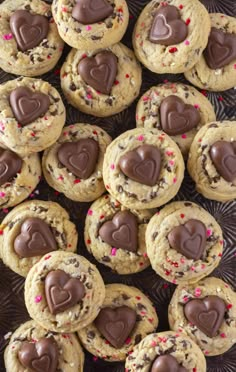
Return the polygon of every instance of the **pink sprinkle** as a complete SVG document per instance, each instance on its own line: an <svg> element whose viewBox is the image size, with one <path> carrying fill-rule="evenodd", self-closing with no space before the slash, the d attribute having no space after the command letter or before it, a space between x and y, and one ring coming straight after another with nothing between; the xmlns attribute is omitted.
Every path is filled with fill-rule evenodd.
<svg viewBox="0 0 236 372"><path fill-rule="evenodd" d="M96 362L98 359L98 357L94 356L93 358L93 362L94 360Z"/></svg>
<svg viewBox="0 0 236 372"><path fill-rule="evenodd" d="M146 257L144 258L148 257L146 251L144 254L143 252L143 257Z"/></svg>
<svg viewBox="0 0 236 372"><path fill-rule="evenodd" d="M87 94L86 96L88 99L92 99L92 95L91 94Z"/></svg>
<svg viewBox="0 0 236 372"><path fill-rule="evenodd" d="M47 260L51 258L51 255L49 255L45 257L44 260Z"/></svg>
<svg viewBox="0 0 236 372"><path fill-rule="evenodd" d="M66 7L62 6L61 10L63 11L61 12L67 12L68 11Z"/></svg>
<svg viewBox="0 0 236 372"><path fill-rule="evenodd" d="M39 295L35 297L35 303L37 303L41 302L42 298L42 297L43 296Z"/></svg>
<svg viewBox="0 0 236 372"><path fill-rule="evenodd" d="M183 258L181 258L180 261L183 265L185 263L185 259Z"/></svg>
<svg viewBox="0 0 236 372"><path fill-rule="evenodd" d="M166 155L169 156L173 156L173 151L168 151L170 150L166 151Z"/></svg>
<svg viewBox="0 0 236 372"><path fill-rule="evenodd" d="M7 40L11 40L13 37L12 33L8 33L10 34L5 34L3 35L3 39L9 41Z"/></svg>
<svg viewBox="0 0 236 372"><path fill-rule="evenodd" d="M3 212L6 214L10 211L6 208L3 208Z"/></svg>
<svg viewBox="0 0 236 372"><path fill-rule="evenodd" d="M200 288L196 288L195 291L195 297L200 297L202 292Z"/></svg>
<svg viewBox="0 0 236 372"><path fill-rule="evenodd" d="M152 348L153 347L156 347L157 346L157 342L153 340L151 343Z"/></svg>
<svg viewBox="0 0 236 372"><path fill-rule="evenodd" d="M187 46L190 44L189 40L186 40L185 42L185 46L186 44Z"/></svg>
<svg viewBox="0 0 236 372"><path fill-rule="evenodd" d="M172 160L170 160L169 163L169 165L173 166L174 165L174 161Z"/></svg>
<svg viewBox="0 0 236 372"><path fill-rule="evenodd" d="M221 332L220 337L225 338L227 337L225 333L222 333Z"/></svg>
<svg viewBox="0 0 236 372"><path fill-rule="evenodd" d="M212 231L213 230L209 229L207 231L207 236L211 236L212 235Z"/></svg>
<svg viewBox="0 0 236 372"><path fill-rule="evenodd" d="M145 136L141 135L137 137L137 140L140 141L144 141L144 137Z"/></svg>
<svg viewBox="0 0 236 372"><path fill-rule="evenodd" d="M127 337L127 341L126 339L125 344L128 344L126 345L130 344L131 340L130 336L128 339Z"/></svg>
<svg viewBox="0 0 236 372"><path fill-rule="evenodd" d="M191 268L192 271L195 271L195 267L193 265Z"/></svg>
<svg viewBox="0 0 236 372"><path fill-rule="evenodd" d="M177 178L175 177L174 176L173 183L175 184L177 182Z"/></svg>
<svg viewBox="0 0 236 372"><path fill-rule="evenodd" d="M234 69L236 69L236 64L234 64Z"/></svg>
<svg viewBox="0 0 236 372"><path fill-rule="evenodd" d="M59 181L63 181L64 180L63 176L59 176L58 179Z"/></svg>
<svg viewBox="0 0 236 372"><path fill-rule="evenodd" d="M111 253L112 256L115 256L117 251L117 249L116 248L112 248Z"/></svg>
<svg viewBox="0 0 236 372"><path fill-rule="evenodd" d="M112 171L113 170L115 169L115 165L113 164L112 163L110 167Z"/></svg>
<svg viewBox="0 0 236 372"><path fill-rule="evenodd" d="M205 264L202 264L201 267L201 269L205 269Z"/></svg>
<svg viewBox="0 0 236 372"><path fill-rule="evenodd" d="M176 284L176 280L174 278L172 281L173 284Z"/></svg>
<svg viewBox="0 0 236 372"><path fill-rule="evenodd" d="M89 31L93 28L89 25L87 27L86 25L86 30Z"/></svg>
<svg viewBox="0 0 236 372"><path fill-rule="evenodd" d="M144 102L149 100L149 97L148 96L144 96L143 99Z"/></svg>
<svg viewBox="0 0 236 372"><path fill-rule="evenodd" d="M4 192L0 192L0 197L4 197L6 194Z"/></svg>
<svg viewBox="0 0 236 372"><path fill-rule="evenodd" d="M220 240L220 244L223 245L223 240Z"/></svg>
<svg viewBox="0 0 236 372"><path fill-rule="evenodd" d="M205 352L204 350L205 355L208 355L209 353L210 352L206 350Z"/></svg>
<svg viewBox="0 0 236 372"><path fill-rule="evenodd" d="M187 137L187 135L186 134L182 134L181 138L182 137L184 139L188 138Z"/></svg>
<svg viewBox="0 0 236 372"><path fill-rule="evenodd" d="M199 110L200 106L199 104L195 104L194 106L197 110L198 108Z"/></svg>
<svg viewBox="0 0 236 372"><path fill-rule="evenodd" d="M185 303L186 302L188 301L188 297L186 296L185 295L183 299Z"/></svg>
<svg viewBox="0 0 236 372"><path fill-rule="evenodd" d="M92 216L93 212L90 208L87 213L88 215Z"/></svg>

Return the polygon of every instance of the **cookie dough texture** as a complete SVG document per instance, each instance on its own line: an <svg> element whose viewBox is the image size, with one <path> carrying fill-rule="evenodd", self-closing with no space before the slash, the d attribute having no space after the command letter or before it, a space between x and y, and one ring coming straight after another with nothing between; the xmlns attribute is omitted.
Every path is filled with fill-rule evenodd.
<svg viewBox="0 0 236 372"><path fill-rule="evenodd" d="M88 124L75 124L64 128L61 136L55 144L44 152L43 161L42 163L44 175L49 185L58 191L64 193L66 197L75 201L86 202L94 200L103 194L105 190L102 174L102 170L104 154L108 145L111 141L110 136L105 131L98 127ZM94 171L89 178L80 180L59 162L57 155L58 149L62 143L79 141L79 140L84 138L90 138L98 142L99 146L99 154L95 170Z"/></svg>
<svg viewBox="0 0 236 372"><path fill-rule="evenodd" d="M96 55L103 50L99 49L91 51L85 49L81 50L72 49L61 69L61 85L64 93L69 103L83 112L100 117L106 117L120 112L129 106L135 99L138 95L141 87L142 73L141 68L135 57L134 53L124 45L120 43L104 49L111 52L117 57L118 65L116 79L111 91L110 95L102 94L87 84L82 79L78 72L78 64L84 56L91 57Z"/></svg>
<svg viewBox="0 0 236 372"><path fill-rule="evenodd" d="M115 139L108 147L105 155L103 169L104 182L108 192L122 204L126 207L132 209L151 209L163 205L176 195L182 182L184 174L184 163L181 152L175 142L167 135L163 132L156 129L137 128L132 130L127 131ZM162 159L162 163L159 178L157 184L153 186L148 186L137 182L125 176L121 171L119 164L120 157L144 144L156 146L161 151Z"/></svg>
<svg viewBox="0 0 236 372"><path fill-rule="evenodd" d="M48 4L40 0L5 0L0 6L1 19L0 28L0 48L1 52L0 61L0 67L6 72L18 75L31 76L38 76L49 71L54 67L61 56L64 44L59 35L57 29L57 27L51 16L51 6ZM23 52L18 49L15 38L12 34L10 27L10 17L15 11L20 9L29 11L32 15L42 15L48 18L49 22L49 31L47 37L36 47Z"/></svg>
<svg viewBox="0 0 236 372"><path fill-rule="evenodd" d="M160 8L162 2L158 0L154 0L149 2L140 15L134 29L133 36L133 46L137 57L150 71L157 73L181 73L190 69L197 63L201 55L207 44L208 38L210 31L210 19L206 8L197 0L169 0L165 2L169 5L177 7L183 21L191 20L188 26L188 34L186 40L176 45L166 46L159 44L152 43L149 39L149 34L156 11ZM201 20L201 27L199 27L199 20ZM182 9L178 8L182 5ZM176 50L172 48L178 48Z"/></svg>
<svg viewBox="0 0 236 372"><path fill-rule="evenodd" d="M141 291L134 287L127 286L122 284L111 284L106 286L106 295L103 303L102 308L107 307L116 308L122 306L126 306L136 311L138 320L129 338L129 342L125 343L122 348L118 349L115 348L105 341L104 336L101 335L94 323L89 324L88 326L80 330L78 333L80 340L85 349L94 355L107 361L123 361L136 344L137 344L148 334L154 331L158 324L158 319L155 310L150 301Z"/></svg>
<svg viewBox="0 0 236 372"><path fill-rule="evenodd" d="M169 323L172 330L177 331L182 331L190 337L201 348L205 355L209 356L220 355L227 351L236 341L236 313L235 306L236 296L235 294L228 284L217 278L207 278L195 284L189 285L180 285L176 288L168 309L169 319ZM190 299L200 299L210 295L214 295L220 297L226 303L226 311L223 323L220 328L217 335L215 337L211 338L201 331L194 325L190 324L184 315L184 306Z"/></svg>
<svg viewBox="0 0 236 372"><path fill-rule="evenodd" d="M206 360L201 350L188 336L181 334L177 334L171 330L166 332L154 333L147 336L137 345L127 358L125 366L127 372L135 372L138 370L141 372L145 372L151 370L152 365L156 358L163 355L170 355L174 357L181 366L185 367L187 371L197 371L206 372Z"/></svg>
<svg viewBox="0 0 236 372"><path fill-rule="evenodd" d="M204 55L201 55L200 60L195 65L195 66L188 70L185 74L186 79L199 88L204 89L211 91L224 91L228 89L232 88L236 86L236 72L235 67L236 59L229 64L220 69L213 70L209 68L205 60ZM235 34L236 36L236 19L227 15L219 13L211 13L210 16L211 22L211 26L221 30L226 33Z"/></svg>
<svg viewBox="0 0 236 372"><path fill-rule="evenodd" d="M225 121L221 122L216 122L210 123L203 127L197 134L190 149L188 164L188 170L191 176L196 183L196 190L205 197L209 199L225 202L236 198L236 181L230 182L226 181L218 172L210 157L210 149L213 144L218 141L236 141L236 122Z"/></svg>
<svg viewBox="0 0 236 372"><path fill-rule="evenodd" d="M73 334L61 334L53 332L53 333L47 331L34 321L28 321L20 326L12 335L8 346L5 351L4 356L6 371L7 372L15 371L20 372L24 372L28 370L23 367L18 358L18 353L21 347L24 342L33 342L38 341L42 338L48 338L53 337L57 344L59 351L57 370L60 370L64 372L75 372L73 371L83 372L84 358L84 354L76 336Z"/></svg>
<svg viewBox="0 0 236 372"><path fill-rule="evenodd" d="M212 272L219 264L221 258L223 247L223 243L222 230L214 218L208 212L198 205L191 202L173 202L165 207L159 212L152 217L147 227L146 236L147 252L153 269L162 277L167 280L176 284L190 283L195 283ZM207 232L206 248L201 258L197 261L188 258L171 248L167 236L176 227L184 224L191 219L195 219L200 221L205 225Z"/></svg>
<svg viewBox="0 0 236 372"><path fill-rule="evenodd" d="M27 309L32 319L38 322L43 328L56 332L73 332L87 326L95 319L99 312L105 296L105 287L101 276L95 266L82 256L73 253L56 251L50 254L50 258L46 255L35 265L33 266L28 275L25 284L25 301ZM78 278L84 284L85 290L85 294L81 302L66 310L55 315L51 314L46 301L44 284L44 280L49 272L57 269L62 270L73 278ZM35 300L35 296L42 296L42 300L38 304Z"/></svg>
<svg viewBox="0 0 236 372"><path fill-rule="evenodd" d="M119 202L110 195L105 195L98 199L91 205L86 218L84 237L86 246L89 252L101 263L111 268L116 272L120 274L129 274L141 271L150 265L146 250L145 235L147 224L152 215L151 211L145 210L137 211L133 210L129 211L136 216L138 223L138 248L137 252L133 252L119 248L113 253L112 246L102 240L99 234L99 230L103 223L111 220L117 212L128 210L119 203Z"/></svg>
<svg viewBox="0 0 236 372"><path fill-rule="evenodd" d="M60 135L65 122L65 108L58 91L47 82L39 79L26 78L20 77L20 78L6 82L0 86L0 127L1 143L22 156L25 156L31 153L39 152L52 145L57 140ZM9 102L10 93L18 87L27 87L33 92L40 92L48 95L50 101L50 105L48 110L43 117L40 117L30 124L23 126L20 125L14 115Z"/></svg>
<svg viewBox="0 0 236 372"><path fill-rule="evenodd" d="M163 100L169 96L174 95L182 99L185 104L194 106L198 109L201 119L198 126L183 134L172 136L171 137L178 145L184 157L186 157L189 151L192 142L199 129L207 123L214 121L216 118L213 107L207 98L206 98L193 87L183 84L167 83L150 88L140 99L137 105L136 114L136 123L137 127L142 127L150 129L153 128L162 129L160 113L160 106Z"/></svg>
<svg viewBox="0 0 236 372"><path fill-rule="evenodd" d="M37 200L25 202L14 208L3 220L1 224L1 229L3 233L0 237L0 255L4 263L12 269L15 272L22 276L26 277L32 266L38 262L41 256L23 258L19 257L14 250L14 242L17 236L20 234L22 225L25 220L32 217L41 219L48 224L53 234L57 244L58 251L67 251L72 252L76 251L78 236L75 225L69 220L69 216L65 209L55 202L49 202Z"/></svg>
<svg viewBox="0 0 236 372"><path fill-rule="evenodd" d="M82 24L72 17L72 10L77 1L73 0L54 0L53 2L52 9L53 15L58 27L59 34L66 43L75 48L81 50L85 49L92 50L99 48L105 48L120 41L122 38L127 28L129 19L129 11L125 0L108 0L108 3L115 7L113 13L103 21L89 25Z"/></svg>
<svg viewBox="0 0 236 372"><path fill-rule="evenodd" d="M41 166L40 159L38 154L32 154L22 158L22 167L20 172L11 180L7 182L0 186L0 196L1 194L0 203L0 208L6 208L14 206L18 204L27 198L33 191L36 187L40 180L41 174Z"/></svg>

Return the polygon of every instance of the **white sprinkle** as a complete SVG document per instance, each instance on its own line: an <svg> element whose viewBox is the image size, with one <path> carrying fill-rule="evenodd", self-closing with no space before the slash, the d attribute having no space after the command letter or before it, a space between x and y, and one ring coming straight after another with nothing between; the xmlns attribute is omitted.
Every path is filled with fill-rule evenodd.
<svg viewBox="0 0 236 372"><path fill-rule="evenodd" d="M216 290L217 293L221 292L221 288L219 287L217 287Z"/></svg>
<svg viewBox="0 0 236 372"><path fill-rule="evenodd" d="M12 332L8 332L8 333L4 335L4 339L6 340L10 338L12 334Z"/></svg>
<svg viewBox="0 0 236 372"><path fill-rule="evenodd" d="M74 367L74 363L70 363L70 366L73 367Z"/></svg>
<svg viewBox="0 0 236 372"><path fill-rule="evenodd" d="M215 75L221 75L222 73L222 69L219 69L215 70Z"/></svg>

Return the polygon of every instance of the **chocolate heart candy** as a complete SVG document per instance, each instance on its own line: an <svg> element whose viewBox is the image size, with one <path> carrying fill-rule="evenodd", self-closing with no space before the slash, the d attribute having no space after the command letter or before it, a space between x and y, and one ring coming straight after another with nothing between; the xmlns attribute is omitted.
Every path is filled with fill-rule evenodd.
<svg viewBox="0 0 236 372"><path fill-rule="evenodd" d="M50 103L49 97L45 94L39 92L33 93L29 88L25 87L18 87L11 92L10 97L10 104L15 117L20 124L24 126L33 122L41 116L43 116L48 110Z"/></svg>
<svg viewBox="0 0 236 372"><path fill-rule="evenodd" d="M14 249L18 256L26 258L27 257L43 256L45 254L49 252L57 250L57 244L55 239L50 228L47 223L42 220L38 218L29 218L25 220L21 227L21 232L16 238L14 242Z"/></svg>
<svg viewBox="0 0 236 372"><path fill-rule="evenodd" d="M177 361L172 355L164 355L157 357L152 366L152 368L150 372L187 372L187 369L181 366Z"/></svg>
<svg viewBox="0 0 236 372"><path fill-rule="evenodd" d="M99 234L103 241L114 247L124 249L132 252L136 252L138 247L138 226L136 217L132 213L128 211L121 211L116 214L111 221L105 222L99 230Z"/></svg>
<svg viewBox="0 0 236 372"><path fill-rule="evenodd" d="M86 139L82 139L76 142L68 142L64 143L59 147L57 155L60 162L71 172L78 177L82 179L88 179L94 171L96 167L97 162L99 153L99 147L98 142L92 139L88 138Z"/></svg>
<svg viewBox="0 0 236 372"><path fill-rule="evenodd" d="M129 337L135 326L137 316L136 312L132 309L126 306L120 306L122 307L114 308L106 307L102 309L97 317L94 322L96 326L100 332L111 344L113 346L118 349L122 347L127 339Z"/></svg>
<svg viewBox="0 0 236 372"><path fill-rule="evenodd" d="M225 303L221 298L217 296L212 295L206 297L202 299L197 299L191 300L185 305L184 309L184 313L189 322L196 326L197 328L211 338L216 336L218 331L221 326L223 322L226 309Z"/></svg>
<svg viewBox="0 0 236 372"><path fill-rule="evenodd" d="M47 18L41 15L34 15L29 12L25 10L16 10L10 18L10 27L13 34L14 35L19 49L24 52L28 50L36 47L47 37L49 28L49 23Z"/></svg>
<svg viewBox="0 0 236 372"><path fill-rule="evenodd" d="M50 337L51 338L42 338L35 343L31 342L24 342L21 347L18 353L18 357L20 362L24 367L33 371L40 372L56 372L57 368L58 360L59 355L58 346L54 338Z"/></svg>
<svg viewBox="0 0 236 372"><path fill-rule="evenodd" d="M234 34L224 33L223 31L213 27L210 34L207 47L204 52L204 56L207 64L210 69L218 69L222 68L226 66L236 59L236 35Z"/></svg>
<svg viewBox="0 0 236 372"><path fill-rule="evenodd" d="M231 182L235 181L236 177L236 141L231 142L223 141L217 141L211 146L210 151L210 156L216 169L218 172L226 181Z"/></svg>
<svg viewBox="0 0 236 372"><path fill-rule="evenodd" d="M48 273L45 280L45 290L46 298L49 310L52 314L56 314L64 311L72 307L80 302L83 298L85 294L85 288L82 282L78 278L73 278L62 270L56 270Z"/></svg>
<svg viewBox="0 0 236 372"><path fill-rule="evenodd" d="M185 133L189 131L198 125L201 119L199 112L193 105L185 104L183 100L175 95L171 95L163 100L160 106L160 110L161 124L162 128L167 134L172 135L177 135Z"/></svg>
<svg viewBox="0 0 236 372"><path fill-rule="evenodd" d="M117 57L113 53L108 51L98 53L95 57L87 57L82 59L79 63L78 68L78 72L83 80L89 85L96 90L106 95L110 94L111 90L117 74Z"/></svg>
<svg viewBox="0 0 236 372"><path fill-rule="evenodd" d="M160 173L161 165L161 153L159 149L151 145L142 145L134 150L129 152L121 157L119 161L119 165L123 173L128 177L137 182L150 186L154 186L157 182Z"/></svg>
<svg viewBox="0 0 236 372"><path fill-rule="evenodd" d="M197 260L201 257L206 246L206 240L207 234L205 225L200 221L195 219L191 219L183 225L175 227L168 235L168 240L171 247L186 257L190 259Z"/></svg>
<svg viewBox="0 0 236 372"><path fill-rule="evenodd" d="M113 14L113 7L105 0L77 0L77 2L74 7L72 11L72 17L78 21L79 22L85 25L96 23L102 21Z"/></svg>
<svg viewBox="0 0 236 372"><path fill-rule="evenodd" d="M5 150L1 148L0 149L0 186L1 186L10 180L17 175L17 173L21 170L22 166L22 160L18 155L13 152L9 150Z"/></svg>
<svg viewBox="0 0 236 372"><path fill-rule="evenodd" d="M181 43L187 36L188 32L188 28L184 21L181 19L179 10L174 6L168 5L166 6L162 6L156 13L152 25L149 36L149 40L153 43L159 44L167 46Z"/></svg>

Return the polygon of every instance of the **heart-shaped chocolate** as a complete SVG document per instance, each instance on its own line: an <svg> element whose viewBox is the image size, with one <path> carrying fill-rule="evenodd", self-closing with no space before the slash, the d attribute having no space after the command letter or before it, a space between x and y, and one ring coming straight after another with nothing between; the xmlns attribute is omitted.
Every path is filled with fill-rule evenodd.
<svg viewBox="0 0 236 372"><path fill-rule="evenodd" d="M169 5L161 6L156 13L154 17L149 36L149 40L153 43L159 44L167 46L181 43L182 41L186 39L188 32L188 28L184 21L181 19L179 10L175 6Z"/></svg>
<svg viewBox="0 0 236 372"><path fill-rule="evenodd" d="M160 173L161 165L161 153L159 149L154 146L150 145L142 145L134 150L127 153L121 157L119 161L119 165L122 171L126 176L135 181L149 186L154 186L157 182Z"/></svg>
<svg viewBox="0 0 236 372"><path fill-rule="evenodd" d="M220 297L213 295L206 297L202 299L195 299L191 300L185 305L184 310L184 314L188 321L194 325L201 331L211 338L216 336L218 331L221 326L223 322L226 309L225 303Z"/></svg>
<svg viewBox="0 0 236 372"><path fill-rule="evenodd" d="M49 23L47 18L41 15L34 15L29 12L25 10L16 10L10 18L10 27L13 34L14 35L19 49L24 52L28 50L36 47L47 37L49 28Z"/></svg>
<svg viewBox="0 0 236 372"><path fill-rule="evenodd" d="M138 248L138 228L137 219L134 214L128 211L120 211L113 217L112 221L108 221L103 224L99 230L99 234L103 241L107 243L113 247L124 249L132 252L136 252Z"/></svg>
<svg viewBox="0 0 236 372"><path fill-rule="evenodd" d="M173 135L173 136L185 133L189 131L198 125L201 119L199 112L195 107L189 104L185 104L183 100L175 95L171 95L163 100L160 106L160 112L161 126L163 130L169 135Z"/></svg>
<svg viewBox="0 0 236 372"><path fill-rule="evenodd" d="M42 338L36 342L24 342L21 347L18 353L18 357L20 362L24 367L33 371L40 372L56 372L57 368L58 360L59 355L58 346L54 338L50 337L51 338Z"/></svg>
<svg viewBox="0 0 236 372"><path fill-rule="evenodd" d="M49 310L52 314L56 314L64 311L74 306L80 302L83 298L85 294L85 288L82 282L77 278L73 278L62 270L56 270L48 273L45 280L45 290L46 298Z"/></svg>
<svg viewBox="0 0 236 372"><path fill-rule="evenodd" d="M29 218L25 220L21 227L21 232L16 238L14 242L14 249L18 256L23 258L29 257L42 256L47 253L53 251L57 250L57 244L55 239L50 228L47 223L42 220L38 218Z"/></svg>
<svg viewBox="0 0 236 372"><path fill-rule="evenodd" d="M64 143L59 147L57 155L60 162L71 172L78 177L82 179L88 179L95 170L99 154L99 147L98 142L92 139L88 138L86 139L81 139L76 142L68 142Z"/></svg>
<svg viewBox="0 0 236 372"><path fill-rule="evenodd" d="M236 177L236 141L231 142L223 141L217 141L211 146L210 151L210 156L213 163L215 167L218 172L226 181L231 182L235 181Z"/></svg>
<svg viewBox="0 0 236 372"><path fill-rule="evenodd" d="M209 68L213 70L222 68L226 66L236 59L236 34L225 33L221 30L214 27L212 27L207 46L204 52L204 56L207 64Z"/></svg>
<svg viewBox="0 0 236 372"><path fill-rule="evenodd" d="M94 57L86 57L81 60L78 65L78 72L83 80L90 86L96 90L104 94L109 95L111 91L114 82L117 74L117 58L112 52L104 51L99 53Z"/></svg>
<svg viewBox="0 0 236 372"><path fill-rule="evenodd" d="M47 112L50 105L50 101L48 96L46 94L39 92L33 93L29 88L25 87L18 87L11 92L10 97L10 104L15 117L20 124L24 126L33 122L38 118L43 115Z"/></svg>
<svg viewBox="0 0 236 372"><path fill-rule="evenodd" d="M136 323L137 316L136 312L132 309L126 306L120 306L122 307L114 308L106 307L102 309L97 317L94 322L96 327L100 332L111 344L113 346L118 349L122 347L127 339L130 335L134 328Z"/></svg>
<svg viewBox="0 0 236 372"><path fill-rule="evenodd" d="M105 19L113 14L113 8L110 3L109 3L105 0L77 0L77 1L72 11L72 17L78 21L79 22L85 25L92 24L105 20Z"/></svg>
<svg viewBox="0 0 236 372"><path fill-rule="evenodd" d="M11 151L0 148L0 186L7 182L17 175L17 173L21 171L22 165L22 160L18 155Z"/></svg>
<svg viewBox="0 0 236 372"><path fill-rule="evenodd" d="M152 368L150 372L187 372L187 369L180 365L176 359L171 355L165 354L167 355L162 355L158 357L157 357L152 366Z"/></svg>

